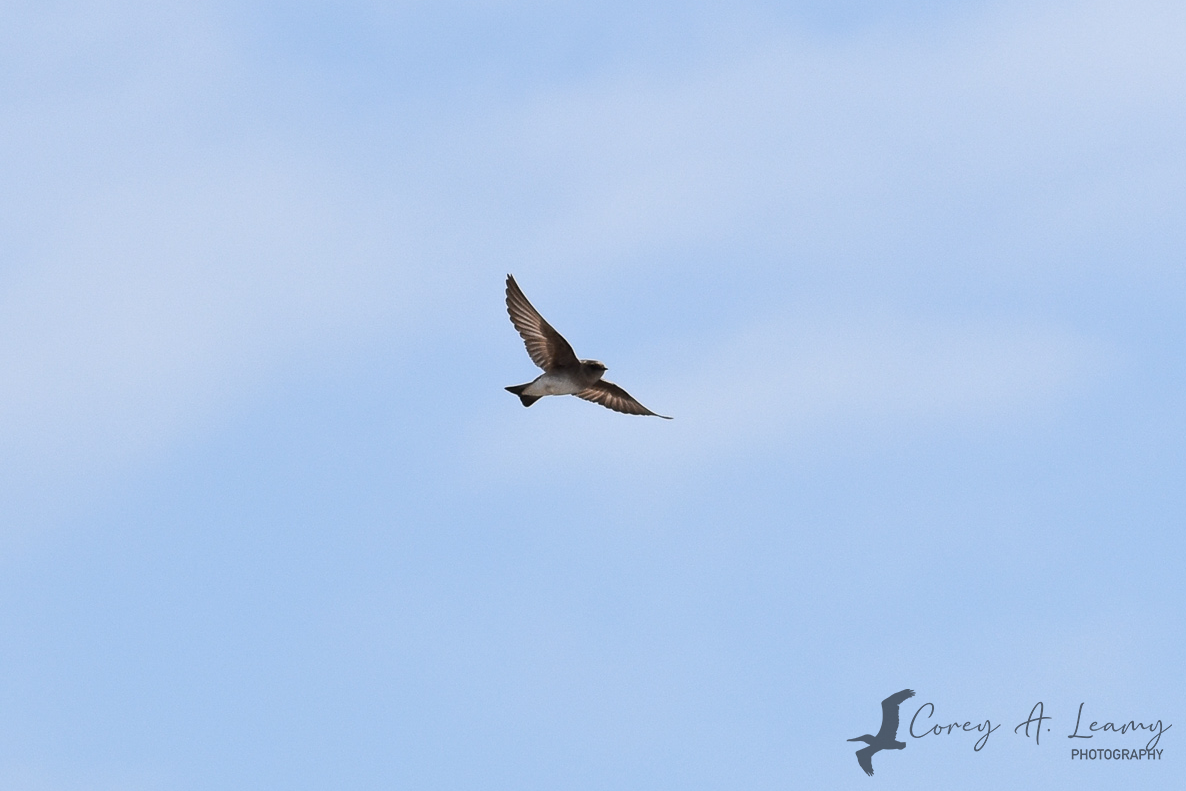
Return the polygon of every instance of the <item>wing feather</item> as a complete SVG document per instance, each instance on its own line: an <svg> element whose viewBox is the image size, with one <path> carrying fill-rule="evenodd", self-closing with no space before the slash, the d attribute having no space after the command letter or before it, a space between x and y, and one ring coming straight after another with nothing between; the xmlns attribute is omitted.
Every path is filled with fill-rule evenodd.
<svg viewBox="0 0 1186 791"><path fill-rule="evenodd" d="M576 393L577 397L602 405L612 410L627 414L657 416L666 419L673 419L666 416L659 415L648 409L631 396L619 386L603 379L585 390Z"/></svg>
<svg viewBox="0 0 1186 791"><path fill-rule="evenodd" d="M860 767L865 771L867 775L872 776L874 773L871 761L873 754L878 751L871 746L869 746L855 752Z"/></svg>
<svg viewBox="0 0 1186 791"><path fill-rule="evenodd" d="M915 694L913 690L907 689L891 695L882 701L883 719L878 735L879 739L895 739L899 724L899 704Z"/></svg>
<svg viewBox="0 0 1186 791"><path fill-rule="evenodd" d="M506 301L508 313L513 324L525 343L529 356L536 365L546 371L575 367L579 364L577 357L569 344L539 313L527 299L512 276L508 274L506 284Z"/></svg>

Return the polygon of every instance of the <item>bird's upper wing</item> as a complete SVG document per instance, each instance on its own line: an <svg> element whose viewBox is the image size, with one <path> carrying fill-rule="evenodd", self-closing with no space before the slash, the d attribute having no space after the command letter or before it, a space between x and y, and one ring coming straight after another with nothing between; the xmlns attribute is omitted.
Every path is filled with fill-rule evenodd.
<svg viewBox="0 0 1186 791"><path fill-rule="evenodd" d="M895 739L899 725L899 704L915 694L913 690L907 689L891 695L882 701L883 719L878 735L879 739L884 738Z"/></svg>
<svg viewBox="0 0 1186 791"><path fill-rule="evenodd" d="M506 284L506 304L511 321L523 339L530 357L537 366L546 371L577 366L579 362L573 350L566 340L543 318L527 299L512 276L508 274Z"/></svg>
<svg viewBox="0 0 1186 791"><path fill-rule="evenodd" d="M869 777L874 774L871 759L874 753L878 751L871 746L869 746L856 751L856 756L859 764Z"/></svg>
<svg viewBox="0 0 1186 791"><path fill-rule="evenodd" d="M600 380L595 384L575 394L580 398L600 404L610 409L627 414L657 416L668 420L673 418L656 414L642 405L619 386L605 380Z"/></svg>

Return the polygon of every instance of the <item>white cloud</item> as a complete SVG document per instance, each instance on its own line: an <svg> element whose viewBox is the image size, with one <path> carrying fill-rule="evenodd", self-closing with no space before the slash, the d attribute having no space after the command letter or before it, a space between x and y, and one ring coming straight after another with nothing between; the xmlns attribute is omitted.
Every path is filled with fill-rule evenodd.
<svg viewBox="0 0 1186 791"><path fill-rule="evenodd" d="M712 395L694 401L691 417L710 427L711 442L728 444L740 440L767 442L854 430L879 434L905 426L929 430L951 423L993 424L994 419L1015 418L1064 398L1094 377L1102 361L1089 343L1048 327L854 318L849 325L796 323L767 325L744 332L706 359L702 378L687 389Z"/></svg>
<svg viewBox="0 0 1186 791"><path fill-rule="evenodd" d="M826 41L782 28L676 68L607 72L556 82L500 105L442 103L432 118L400 118L404 132L378 135L367 122L317 106L317 93L270 94L280 75L258 73L262 59L245 56L231 19L155 4L83 3L6 19L11 124L0 130L3 227L16 251L0 291L0 468L94 471L135 462L197 427L310 346L345 346L440 306L444 291L513 260L516 272L545 267L586 282L629 267L678 268L682 255L646 256L716 243L747 252L758 246L803 270L932 268L1073 274L1081 251L1154 236L1167 248L1182 237L1168 219L1181 214L1186 60L1180 47L1186 16L1178 5L1151 3L1001 8L983 17L898 27L878 26ZM746 391L742 416L724 410L708 381L744 374L735 339L703 363L704 380L680 371L647 392L687 394L655 406L703 428L704 448L798 433L861 416L992 412L1026 395L1063 392L1087 352L1069 335L1027 329L881 328L818 330L771 321L765 333L793 351L770 385ZM320 122L293 126L283 109L299 95ZM1158 263L1137 254L1115 264L1133 272Z"/></svg>
<svg viewBox="0 0 1186 791"><path fill-rule="evenodd" d="M649 249L689 249L706 242L741 240L793 256L801 265L834 266L839 260L863 270L900 266L904 254L933 266L970 266L990 270L1066 272L1078 265L1081 252L1111 235L1129 236L1134 226L1163 234L1171 229L1159 220L1166 197L1180 207L1182 198L1170 188L1186 177L1181 141L1186 135L1186 56L1178 45L1186 31L1186 13L1178 4L1105 4L994 9L993 15L910 27L874 27L842 40L819 41L793 32L770 32L754 50L677 75L614 74L580 91L545 94L507 135L521 142L531 174L547 173L560 185L563 209L541 236L535 255L544 262L576 254L584 267L628 260L632 268Z"/></svg>
<svg viewBox="0 0 1186 791"><path fill-rule="evenodd" d="M139 5L89 3L34 10L9 20L24 35L7 55L25 81L10 81L13 123L0 131L6 186L0 193L13 253L0 293L0 467L10 480L43 481L53 490L75 477L103 476L154 454L203 427L286 364L404 322L426 279L403 277L424 259L414 202L368 180L270 121L243 114L242 93L253 77L237 74L229 40L211 18L170 7L141 15ZM212 132L222 121L232 132Z"/></svg>
<svg viewBox="0 0 1186 791"><path fill-rule="evenodd" d="M842 323L832 315L812 320L774 321L753 325L713 347L694 351L676 346L649 350L655 358L648 364L639 354L627 362L618 381L652 409L675 416L673 423L616 415L573 399L549 402L499 418L482 415L492 428L479 430L476 455L507 475L516 471L515 457L548 459L564 451L564 465L583 473L622 469L630 476L677 471L733 457L773 451L782 459L802 463L855 449L876 448L905 437L930 437L952 430L973 436L1016 424L1043 421L1056 408L1087 389L1114 365L1113 353L1105 347L1055 327L1014 323L931 321L857 315ZM569 437L589 437L588 447L576 449L567 442Z"/></svg>
<svg viewBox="0 0 1186 791"><path fill-rule="evenodd" d="M0 392L0 439L8 462L67 470L117 464L173 441L272 375L279 366L399 325L420 296L422 281L402 278L417 257L415 237L401 220L399 206L334 173L318 173L313 165L224 156L153 180L85 191L63 213L64 226L56 237L41 244L35 263L0 296L0 368L6 373Z"/></svg>

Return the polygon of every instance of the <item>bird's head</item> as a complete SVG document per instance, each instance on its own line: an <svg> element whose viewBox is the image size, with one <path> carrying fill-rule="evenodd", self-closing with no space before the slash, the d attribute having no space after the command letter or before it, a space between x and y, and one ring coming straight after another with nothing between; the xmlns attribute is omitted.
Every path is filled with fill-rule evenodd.
<svg viewBox="0 0 1186 791"><path fill-rule="evenodd" d="M602 362L595 360L583 360L582 363L585 368L590 371L596 373L600 377L608 369Z"/></svg>
<svg viewBox="0 0 1186 791"><path fill-rule="evenodd" d="M867 734L846 740L850 742L859 741L864 742L868 744L872 744L874 739L873 735Z"/></svg>

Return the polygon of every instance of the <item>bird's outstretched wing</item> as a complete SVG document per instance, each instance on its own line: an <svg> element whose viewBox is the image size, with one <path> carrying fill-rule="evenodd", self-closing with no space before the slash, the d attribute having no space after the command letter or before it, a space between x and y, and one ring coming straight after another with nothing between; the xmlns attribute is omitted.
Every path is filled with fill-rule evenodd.
<svg viewBox="0 0 1186 791"><path fill-rule="evenodd" d="M882 707L883 715L881 727L877 739L895 739L899 724L899 705L905 700L915 695L914 690L906 689L889 696L882 701Z"/></svg>
<svg viewBox="0 0 1186 791"><path fill-rule="evenodd" d="M874 773L871 760L873 755L877 750L871 746L869 746L855 752L860 767L864 770L867 775L872 776Z"/></svg>
<svg viewBox="0 0 1186 791"><path fill-rule="evenodd" d="M672 418L655 413L641 404L615 383L601 380L595 384L575 394L580 398L600 404L610 409L627 414L656 416L666 419Z"/></svg>
<svg viewBox="0 0 1186 791"><path fill-rule="evenodd" d="M530 357L537 366L546 371L575 367L580 364L570 344L539 314L527 299L512 276L508 274L506 284L506 301L508 313L513 324L523 339Z"/></svg>

